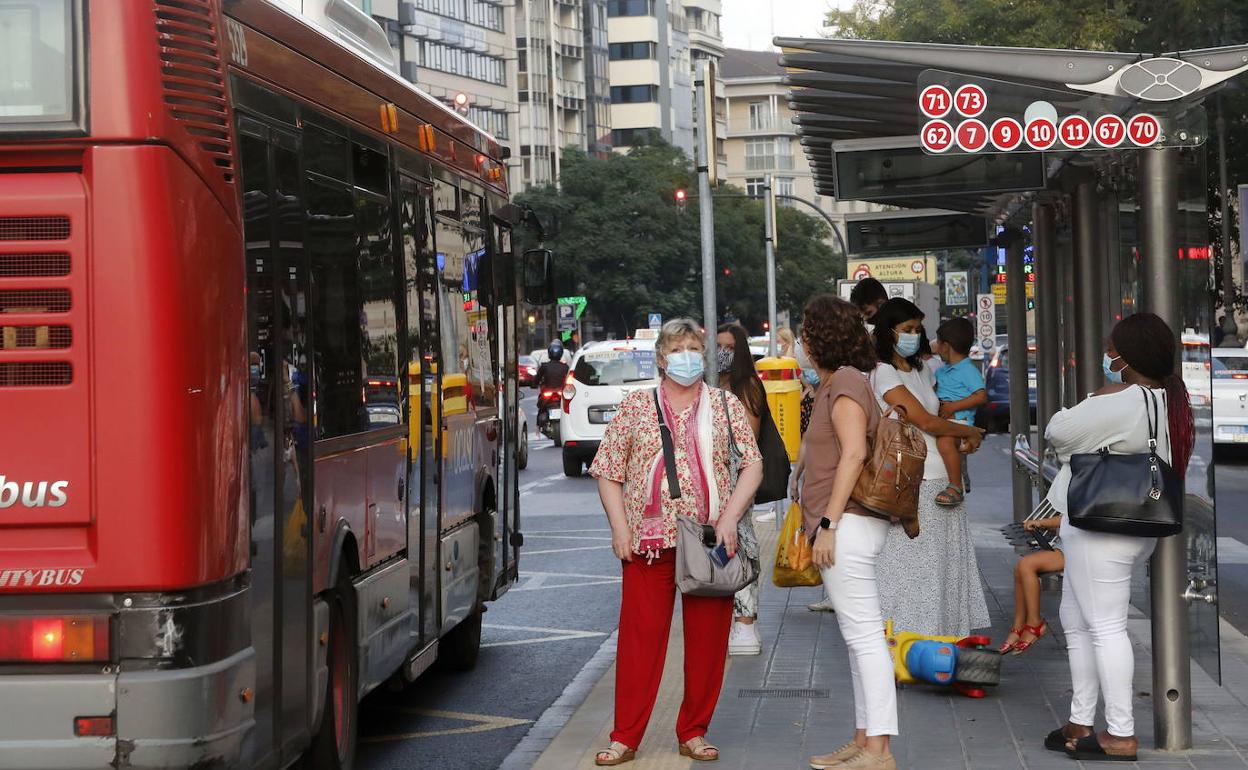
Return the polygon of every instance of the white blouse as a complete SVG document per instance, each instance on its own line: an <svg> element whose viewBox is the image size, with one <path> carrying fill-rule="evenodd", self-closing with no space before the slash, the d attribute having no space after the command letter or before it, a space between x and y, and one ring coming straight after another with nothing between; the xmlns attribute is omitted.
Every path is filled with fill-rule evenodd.
<svg viewBox="0 0 1248 770"><path fill-rule="evenodd" d="M882 410L886 411L891 407L884 399L884 394L902 385L916 398L926 411L933 415L939 415L940 402L935 390L935 368L932 361L926 362L923 367L907 372L899 370L889 363L879 363L870 378L873 391ZM937 449L935 437L921 431L927 447L927 454L924 470L924 480L947 480L947 472Z"/></svg>
<svg viewBox="0 0 1248 770"><path fill-rule="evenodd" d="M1058 455L1061 468L1050 488L1047 499L1059 513L1067 514L1067 495L1072 474L1069 464L1071 455L1093 453L1105 447L1112 454L1142 454L1148 451L1149 434L1144 387L1133 386L1116 393L1090 397L1073 407L1061 410L1053 416L1046 430L1046 440ZM1164 389L1155 389L1150 391L1156 399L1159 417L1158 434L1158 456L1170 463L1170 441Z"/></svg>

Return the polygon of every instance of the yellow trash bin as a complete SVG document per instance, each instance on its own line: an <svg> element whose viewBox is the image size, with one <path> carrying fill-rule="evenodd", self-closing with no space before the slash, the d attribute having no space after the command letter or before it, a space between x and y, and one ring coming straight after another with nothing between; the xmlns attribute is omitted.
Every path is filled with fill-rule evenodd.
<svg viewBox="0 0 1248 770"><path fill-rule="evenodd" d="M765 388L769 407L779 432L784 441L791 463L796 461L800 445L801 435L800 423L801 419L801 371L796 359L789 357L766 357L756 361L756 368Z"/></svg>

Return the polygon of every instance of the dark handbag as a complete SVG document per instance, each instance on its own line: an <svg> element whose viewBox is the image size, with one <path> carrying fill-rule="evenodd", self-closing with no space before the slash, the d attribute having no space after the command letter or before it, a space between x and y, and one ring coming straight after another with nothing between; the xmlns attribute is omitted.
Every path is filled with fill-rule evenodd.
<svg viewBox="0 0 1248 770"><path fill-rule="evenodd" d="M1182 532L1183 516L1184 482L1170 466L1157 455L1157 439L1160 416L1156 395L1142 388L1149 430L1148 454L1113 455L1105 447L1095 453L1072 455L1070 461L1072 476L1067 495L1068 518L1071 526L1086 530L1142 537L1165 537Z"/></svg>
<svg viewBox="0 0 1248 770"><path fill-rule="evenodd" d="M678 514L675 568L675 582L680 593L697 596L720 597L732 596L759 578L758 562L750 558L738 547L738 554L722 565L712 557L716 539L713 527L699 523L691 517ZM675 462L674 445L670 430L666 424L656 388L654 396L663 449L665 469L671 499L679 499L681 495Z"/></svg>
<svg viewBox="0 0 1248 770"><path fill-rule="evenodd" d="M754 504L765 504L785 499L788 494L788 486L791 469L787 448L777 428L768 406L764 401L758 439L758 445L762 458L763 478L756 492Z"/></svg>

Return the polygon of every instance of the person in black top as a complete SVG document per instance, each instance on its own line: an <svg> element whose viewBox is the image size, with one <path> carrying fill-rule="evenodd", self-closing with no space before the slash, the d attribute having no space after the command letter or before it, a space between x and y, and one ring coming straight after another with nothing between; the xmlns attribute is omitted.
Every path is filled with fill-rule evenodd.
<svg viewBox="0 0 1248 770"><path fill-rule="evenodd" d="M537 427L539 434L545 432L549 418L548 409L558 404L569 372L569 366L563 362L564 350L561 342L556 340L551 342L547 349L549 358L539 366L534 379L534 386L539 392L537 404ZM554 391L554 396L543 399L543 394Z"/></svg>

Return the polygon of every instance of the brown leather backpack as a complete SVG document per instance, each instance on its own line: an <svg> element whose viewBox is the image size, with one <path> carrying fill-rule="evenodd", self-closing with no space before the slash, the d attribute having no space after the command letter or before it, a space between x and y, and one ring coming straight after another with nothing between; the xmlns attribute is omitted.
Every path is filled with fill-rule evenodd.
<svg viewBox="0 0 1248 770"><path fill-rule="evenodd" d="M907 420L904 408L895 406L883 414L878 426L868 460L856 483L851 499L877 515L895 520L901 523L907 536L912 539L919 535L918 500L920 485L923 479L927 448L922 432ZM901 419L890 419L895 412Z"/></svg>

